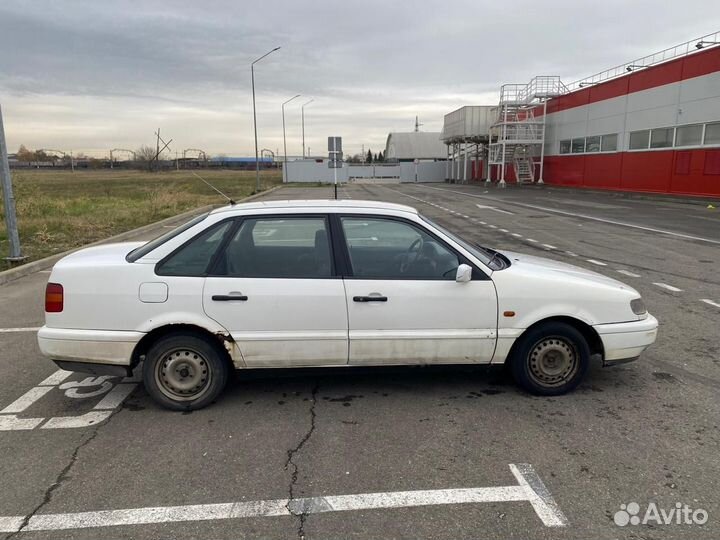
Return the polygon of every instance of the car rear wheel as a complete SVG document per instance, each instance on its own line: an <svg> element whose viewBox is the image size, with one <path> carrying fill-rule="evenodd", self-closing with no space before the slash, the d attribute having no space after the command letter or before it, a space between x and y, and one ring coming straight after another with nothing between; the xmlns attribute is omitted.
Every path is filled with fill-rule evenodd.
<svg viewBox="0 0 720 540"><path fill-rule="evenodd" d="M536 395L559 395L573 390L583 378L589 365L590 351L586 340L578 330L567 324L559 322L549 322L532 329L522 336L516 346L509 364L515 381L526 390Z"/></svg>
<svg viewBox="0 0 720 540"><path fill-rule="evenodd" d="M227 382L230 369L227 361L218 345L199 335L185 334L176 334L163 337L152 345L146 356L143 367L143 377L145 387L154 400L164 407L175 410L195 410L206 406L219 396Z"/></svg>

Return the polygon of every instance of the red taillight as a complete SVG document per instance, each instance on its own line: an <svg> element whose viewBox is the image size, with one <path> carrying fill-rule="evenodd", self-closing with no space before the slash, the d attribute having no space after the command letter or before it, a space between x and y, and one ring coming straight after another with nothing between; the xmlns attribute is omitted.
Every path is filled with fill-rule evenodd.
<svg viewBox="0 0 720 540"><path fill-rule="evenodd" d="M45 311L51 313L63 312L63 305L64 297L62 285L55 283L48 283L46 288L45 303Z"/></svg>

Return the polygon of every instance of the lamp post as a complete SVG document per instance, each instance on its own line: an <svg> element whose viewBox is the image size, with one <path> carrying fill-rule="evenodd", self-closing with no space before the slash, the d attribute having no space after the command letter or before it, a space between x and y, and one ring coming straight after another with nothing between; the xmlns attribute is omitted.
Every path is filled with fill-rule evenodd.
<svg viewBox="0 0 720 540"><path fill-rule="evenodd" d="M286 132L285 124L285 120L284 109L285 105L297 98L300 97L300 94L294 96L286 101L281 105L282 114L283 136L284 153L283 164L283 176L287 182L287 173L286 171L287 161Z"/></svg>
<svg viewBox="0 0 720 540"><path fill-rule="evenodd" d="M302 126L302 138L303 154L303 158L307 157L306 156L305 147L305 132L304 125L305 127L304 120L304 109L306 105L308 105L314 101L314 99L310 99L310 100L303 104L301 108Z"/></svg>
<svg viewBox="0 0 720 540"><path fill-rule="evenodd" d="M257 129L257 127L255 93L254 80L254 65L272 53L280 49L282 47L275 47L275 48L266 53L251 63L251 83L252 89L253 111L254 140L255 144L255 154L256 160L255 164L256 168L256 191L260 190L259 160Z"/></svg>

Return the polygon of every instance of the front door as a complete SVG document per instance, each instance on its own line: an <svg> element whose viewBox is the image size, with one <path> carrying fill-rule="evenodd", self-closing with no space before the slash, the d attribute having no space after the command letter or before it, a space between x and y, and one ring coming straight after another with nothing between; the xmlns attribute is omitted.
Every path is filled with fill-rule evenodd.
<svg viewBox="0 0 720 540"><path fill-rule="evenodd" d="M352 275L345 280L349 320L350 364L490 363L494 351L497 323L497 300L493 282L479 273L470 282L455 282L456 271L463 259L452 248L417 224L400 219L370 216L344 216L339 219L347 246Z"/></svg>
<svg viewBox="0 0 720 540"><path fill-rule="evenodd" d="M330 245L327 216L268 216L245 218L218 259L211 276L206 278L202 303L206 313L228 329L238 345L247 367L269 367L335 365L346 365L348 360L348 330L346 302L342 278L336 276Z"/></svg>

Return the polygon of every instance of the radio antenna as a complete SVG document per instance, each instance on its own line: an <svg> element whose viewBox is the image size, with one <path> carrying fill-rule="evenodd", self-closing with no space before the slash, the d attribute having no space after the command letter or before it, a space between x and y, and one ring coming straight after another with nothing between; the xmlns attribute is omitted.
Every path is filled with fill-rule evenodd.
<svg viewBox="0 0 720 540"><path fill-rule="evenodd" d="M229 202L229 204L234 205L236 204L234 200L229 197L224 193L218 189L209 182L196 173L194 171L190 170L191 173L219 194Z"/></svg>

